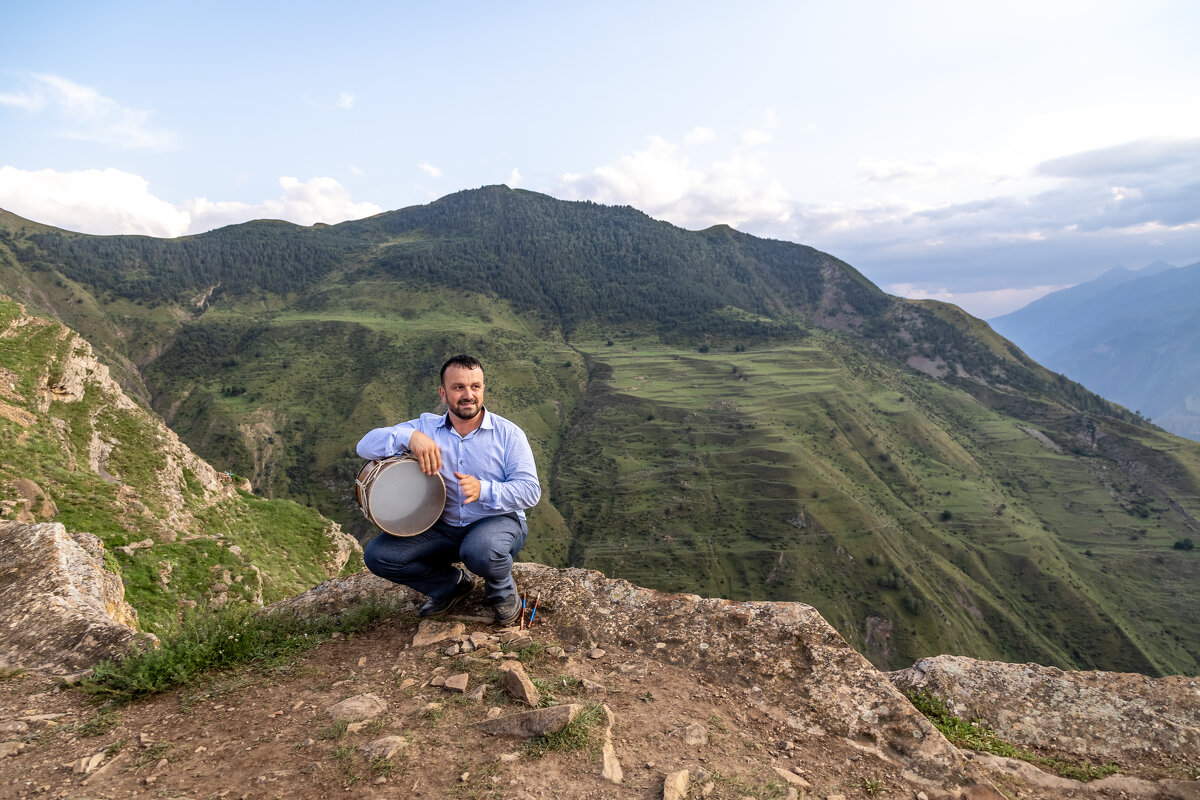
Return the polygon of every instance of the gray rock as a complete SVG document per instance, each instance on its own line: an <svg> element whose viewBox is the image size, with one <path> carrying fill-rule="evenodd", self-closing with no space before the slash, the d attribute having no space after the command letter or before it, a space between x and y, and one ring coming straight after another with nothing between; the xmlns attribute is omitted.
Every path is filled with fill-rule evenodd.
<svg viewBox="0 0 1200 800"><path fill-rule="evenodd" d="M603 738L602 755L602 778L614 784L621 784L623 780L623 770L615 751L612 738L612 734L615 723L615 715L607 704L602 707L606 715L607 723Z"/></svg>
<svg viewBox="0 0 1200 800"><path fill-rule="evenodd" d="M570 704L537 709L506 716L501 716L476 723L476 727L481 731L488 734L529 738L552 734L560 731L572 721L582 708L579 704Z"/></svg>
<svg viewBox="0 0 1200 800"><path fill-rule="evenodd" d="M348 698L326 708L325 713L336 721L344 720L353 721L370 720L382 714L387 708L387 703L374 693L367 693Z"/></svg>
<svg viewBox="0 0 1200 800"><path fill-rule="evenodd" d="M407 747L409 742L401 736L387 736L363 745L358 749L369 759L390 759Z"/></svg>
<svg viewBox="0 0 1200 800"><path fill-rule="evenodd" d="M0 663L58 673L79 671L103 659L119 659L134 645L157 647L157 637L137 631L137 613L124 601L124 587L119 577L104 568L105 549L99 538L88 533L69 534L61 523L25 524L0 520L0 629L6 633L0 641Z"/></svg>
<svg viewBox="0 0 1200 800"><path fill-rule="evenodd" d="M706 727L698 723L689 723L683 730L683 739L685 744L689 746L703 746L708 744L708 731Z"/></svg>

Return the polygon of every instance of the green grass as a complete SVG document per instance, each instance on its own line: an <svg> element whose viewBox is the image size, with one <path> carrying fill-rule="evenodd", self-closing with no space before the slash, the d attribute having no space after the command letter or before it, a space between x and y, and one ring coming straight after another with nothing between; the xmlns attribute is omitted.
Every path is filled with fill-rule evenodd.
<svg viewBox="0 0 1200 800"><path fill-rule="evenodd" d="M362 629L391 611L384 605L366 604L349 610L336 620L325 618L302 620L279 614L255 614L242 607L219 613L194 617L182 626L180 632L157 648L137 651L118 662L105 661L96 666L92 677L77 686L80 690L109 705L117 705L187 684L206 674L250 664L265 665L295 656L327 639L334 631L351 632Z"/></svg>
<svg viewBox="0 0 1200 800"><path fill-rule="evenodd" d="M910 700L952 744L956 746L1025 761L1065 777L1081 781L1095 780L1120 771L1119 766L1111 762L1100 765L1041 756L1016 746L998 736L988 727L981 722L969 722L952 714L943 700L926 691L908 693Z"/></svg>
<svg viewBox="0 0 1200 800"><path fill-rule="evenodd" d="M586 749L593 750L598 749L597 732L606 720L606 715L601 704L587 704L578 712L573 720L559 732L531 739L523 747L521 751L526 756L540 758L552 752L561 753L568 753Z"/></svg>

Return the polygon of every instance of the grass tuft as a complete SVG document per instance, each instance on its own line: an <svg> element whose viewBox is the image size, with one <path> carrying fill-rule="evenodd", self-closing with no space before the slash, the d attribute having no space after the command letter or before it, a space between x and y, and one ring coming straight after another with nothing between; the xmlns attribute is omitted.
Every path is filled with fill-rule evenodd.
<svg viewBox="0 0 1200 800"><path fill-rule="evenodd" d="M596 745L595 736L596 730L606 719L606 715L601 704L588 704L578 713L572 721L559 732L531 739L522 749L523 754L530 757L540 758L551 752L573 752L583 749L592 748Z"/></svg>
<svg viewBox="0 0 1200 800"><path fill-rule="evenodd" d="M156 649L143 649L131 653L119 662L105 661L96 666L94 675L78 685L79 689L111 705L119 705L188 683L202 674L254 663L270 665L282 659L295 656L327 639L336 631L348 633L363 629L390 612L390 608L382 604L364 604L348 611L336 620L326 617L306 620L280 615L256 614L244 607L236 607L216 613L192 618L181 625L179 632Z"/></svg>
<svg viewBox="0 0 1200 800"><path fill-rule="evenodd" d="M1111 762L1100 765L1067 761L1062 759L1040 756L1018 747L996 735L994 731L979 721L969 722L951 713L945 701L925 690L909 693L908 697L915 707L954 745L1009 758L1019 759L1056 773L1061 776L1080 781L1091 781L1119 772L1119 766Z"/></svg>

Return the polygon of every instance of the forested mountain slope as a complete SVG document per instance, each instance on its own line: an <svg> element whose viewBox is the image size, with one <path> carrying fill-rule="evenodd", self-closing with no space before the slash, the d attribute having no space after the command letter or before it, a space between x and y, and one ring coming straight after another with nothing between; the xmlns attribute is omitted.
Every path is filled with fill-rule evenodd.
<svg viewBox="0 0 1200 800"><path fill-rule="evenodd" d="M795 599L811 603L877 664L888 666L939 653L1149 672L1200 673L1199 559L1175 544L1198 537L1200 447L1169 435L1032 361L985 325L951 306L891 298L837 258L800 245L751 237L724 227L687 232L630 209L561 201L504 187L487 187L365 220L310 228L260 221L179 240L81 236L10 217L0 218L0 287L86 331L125 384L150 403L192 447L269 495L297 498L370 536L352 504L353 445L366 429L434 408L437 368L450 353L474 352L487 366L489 405L529 431L546 492L534 514L526 558L591 567L649 586L736 598Z"/></svg>

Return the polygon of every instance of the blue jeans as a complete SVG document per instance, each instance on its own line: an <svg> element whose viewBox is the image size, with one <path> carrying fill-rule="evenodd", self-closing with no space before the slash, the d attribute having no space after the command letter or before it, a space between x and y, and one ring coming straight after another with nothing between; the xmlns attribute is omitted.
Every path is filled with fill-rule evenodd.
<svg viewBox="0 0 1200 800"><path fill-rule="evenodd" d="M461 572L453 564L459 560L473 573L485 580L485 600L492 605L517 591L510 571L513 561L525 543L528 533L527 524L514 513L483 518L463 527L448 525L440 520L428 530L415 536L403 537L382 533L364 547L364 561L368 569L376 575L411 588L431 598L442 600L451 592Z"/></svg>

